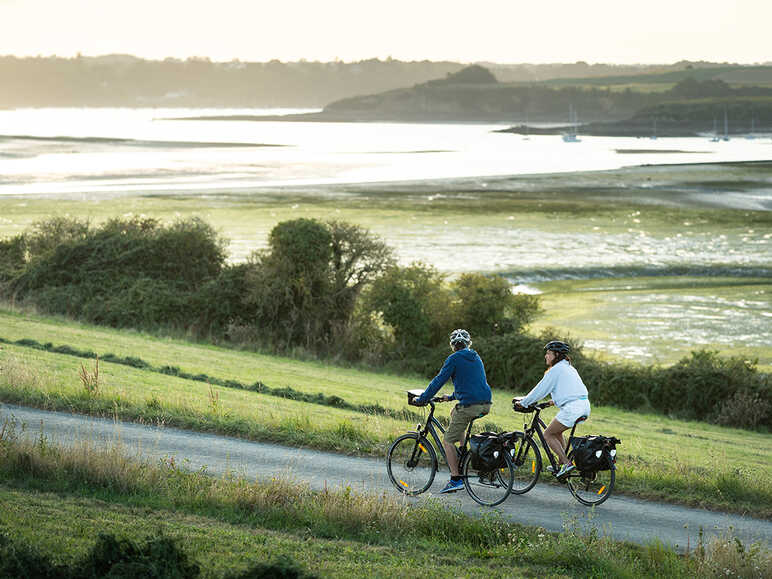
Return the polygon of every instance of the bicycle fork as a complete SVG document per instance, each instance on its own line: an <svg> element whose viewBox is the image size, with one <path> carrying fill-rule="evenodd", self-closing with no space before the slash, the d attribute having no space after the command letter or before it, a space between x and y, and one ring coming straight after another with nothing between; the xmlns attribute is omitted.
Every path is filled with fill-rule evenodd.
<svg viewBox="0 0 772 579"><path fill-rule="evenodd" d="M421 441L422 438L424 438L423 434L419 428L417 439L410 458L407 463L407 467L412 469L416 467L418 463L421 453L428 453L427 449L426 449Z"/></svg>

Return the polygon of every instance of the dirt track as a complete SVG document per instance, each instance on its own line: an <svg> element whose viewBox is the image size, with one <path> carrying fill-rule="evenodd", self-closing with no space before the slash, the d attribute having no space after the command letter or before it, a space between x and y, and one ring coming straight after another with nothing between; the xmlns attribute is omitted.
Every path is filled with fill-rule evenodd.
<svg viewBox="0 0 772 579"><path fill-rule="evenodd" d="M25 435L37 440L41 430L52 443L67 444L83 439L106 445L121 444L128 453L150 460L173 456L176 463L195 471L204 466L212 475L230 471L251 478L262 478L282 474L293 480L306 482L313 488L348 486L359 492L395 492L388 479L384 460L350 457L331 453L250 442L239 439L167 428L161 428L0 404L0 421L12 416L25 427ZM514 522L559 531L567 524L575 524L585 529L593 528L616 539L645 544L658 540L679 550L697 545L699 530L703 529L706 537L732 529L735 536L746 543L759 542L772 548L772 521L651 502L613 495L602 505L591 510L577 503L567 489L541 483L525 495L511 497L496 509ZM441 498L472 516L487 512L463 492ZM431 490L435 494L446 481L446 475L439 473Z"/></svg>

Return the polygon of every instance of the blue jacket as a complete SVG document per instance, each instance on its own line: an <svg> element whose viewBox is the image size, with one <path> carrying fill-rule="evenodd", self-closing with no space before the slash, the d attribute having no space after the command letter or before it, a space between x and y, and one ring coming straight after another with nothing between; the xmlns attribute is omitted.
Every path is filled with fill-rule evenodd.
<svg viewBox="0 0 772 579"><path fill-rule="evenodd" d="M450 378L454 385L454 392L450 399L458 400L460 404L467 405L477 403L491 403L491 390L487 382L483 363L479 355L469 347L455 352L448 357L439 373L430 383L424 392L417 401L424 404L429 401Z"/></svg>

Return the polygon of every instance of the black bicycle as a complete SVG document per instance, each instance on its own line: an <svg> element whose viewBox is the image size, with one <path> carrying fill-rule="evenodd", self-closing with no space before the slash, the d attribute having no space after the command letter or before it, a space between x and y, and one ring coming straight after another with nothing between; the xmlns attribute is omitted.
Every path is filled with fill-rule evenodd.
<svg viewBox="0 0 772 579"><path fill-rule="evenodd" d="M415 431L411 431L397 438L389 449L387 457L387 469L390 480L401 493L408 495L417 495L426 491L431 487L439 467L438 451L447 465L447 459L442 442L442 436L446 430L434 416L436 402L445 402L444 398L435 397L428 404L430 408L425 424L418 424ZM478 470L474 468L471 454L468 450L473 420L467 428L464 443L459 450L459 468L466 490L473 500L484 506L494 506L504 502L512 490L515 474L515 468L509 455L503 451L495 469ZM408 393L408 404L416 406L415 399L422 394L422 390L412 390Z"/></svg>
<svg viewBox="0 0 772 579"><path fill-rule="evenodd" d="M513 488L511 492L515 494L523 494L531 490L538 481L542 467L542 459L534 435L536 435L550 462L553 475L558 472L560 465L545 439L543 433L546 424L540 419L540 412L553 404L546 402L527 408L513 406L514 411L534 414L530 424L524 424L524 431L506 433L505 447L514 464L515 472ZM588 506L599 505L609 497L614 487L615 479L615 449L604 470L583 471L577 468L558 480L567 486L572 495L581 503ZM578 424L587 419L583 415L573 424L565 451L571 461L574 457L573 443L575 431Z"/></svg>

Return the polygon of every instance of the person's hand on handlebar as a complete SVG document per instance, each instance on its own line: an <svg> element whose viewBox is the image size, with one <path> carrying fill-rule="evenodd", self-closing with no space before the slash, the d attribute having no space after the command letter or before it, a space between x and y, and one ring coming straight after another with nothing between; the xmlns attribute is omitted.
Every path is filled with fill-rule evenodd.
<svg viewBox="0 0 772 579"><path fill-rule="evenodd" d="M513 410L514 409L518 411L522 411L526 410L526 407L522 406L521 402L523 398L524 397L516 397L512 399L513 406Z"/></svg>

